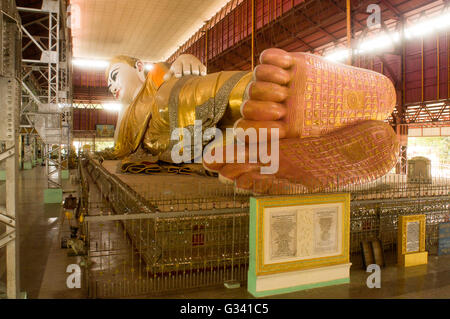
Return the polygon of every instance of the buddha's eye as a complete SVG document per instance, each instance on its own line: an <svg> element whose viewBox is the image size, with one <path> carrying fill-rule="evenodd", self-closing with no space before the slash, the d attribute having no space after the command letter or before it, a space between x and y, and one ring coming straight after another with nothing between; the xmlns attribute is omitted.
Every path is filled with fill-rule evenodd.
<svg viewBox="0 0 450 319"><path fill-rule="evenodd" d="M117 78L118 72L119 71L116 71L111 74L111 79L115 82Z"/></svg>

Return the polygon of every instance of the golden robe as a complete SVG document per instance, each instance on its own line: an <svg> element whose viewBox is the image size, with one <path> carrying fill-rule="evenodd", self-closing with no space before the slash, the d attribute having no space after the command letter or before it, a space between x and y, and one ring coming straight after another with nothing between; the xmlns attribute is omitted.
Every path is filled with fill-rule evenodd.
<svg viewBox="0 0 450 319"><path fill-rule="evenodd" d="M185 128L192 132L196 120L202 120L202 130L215 127L222 129L232 126L241 116L240 107L243 100L246 88L251 79L252 73L247 71L225 71L202 76L185 76L181 78L172 78L163 84L162 78L167 70L164 65L158 64L147 76L145 84L135 99L125 111L119 129L115 152L117 157L122 158L128 156L136 151L141 146L152 155L166 162L172 162L170 154L172 147L179 141L170 141L171 133L175 128Z"/></svg>

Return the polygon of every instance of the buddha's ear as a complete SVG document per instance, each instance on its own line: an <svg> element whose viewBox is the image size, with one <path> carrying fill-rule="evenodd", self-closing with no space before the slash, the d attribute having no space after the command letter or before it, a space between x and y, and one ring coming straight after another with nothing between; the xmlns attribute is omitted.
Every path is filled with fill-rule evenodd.
<svg viewBox="0 0 450 319"><path fill-rule="evenodd" d="M143 72L144 70L144 65L142 61L139 60L137 61L135 66L138 71L139 72Z"/></svg>

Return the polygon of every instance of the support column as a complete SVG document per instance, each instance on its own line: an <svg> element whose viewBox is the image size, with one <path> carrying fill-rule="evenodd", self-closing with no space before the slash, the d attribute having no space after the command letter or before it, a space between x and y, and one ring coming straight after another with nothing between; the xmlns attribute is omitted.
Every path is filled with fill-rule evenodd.
<svg viewBox="0 0 450 319"><path fill-rule="evenodd" d="M21 55L21 48L20 20L16 8L14 0L0 1L0 50L2 54L0 58L0 108L4 113L0 119L0 163L4 171L4 178L6 182L6 206L0 206L0 223L6 225L6 231L0 234L0 248L6 247L6 297L10 299L20 298L19 243L19 227L16 215L17 178L19 147L19 116L21 93L20 85L21 69L20 61L15 58ZM4 292L0 290L0 299Z"/></svg>
<svg viewBox="0 0 450 319"><path fill-rule="evenodd" d="M6 237L2 237L8 241L6 248L6 279L7 295L8 299L15 299L20 297L20 279L19 258L20 254L18 237L18 218L16 218L17 186L17 159L14 155L9 157L6 161L6 214L2 215L10 219L10 223L6 228L6 234L10 234ZM9 145L14 150L14 154L17 154L18 148L16 142L11 142L7 144L7 149ZM0 242L0 248L2 245Z"/></svg>
<svg viewBox="0 0 450 319"><path fill-rule="evenodd" d="M22 169L25 170L31 170L32 168L32 149L31 151L32 146L30 142L30 138L31 138L29 134L21 134L22 147L21 151L22 155Z"/></svg>
<svg viewBox="0 0 450 319"><path fill-rule="evenodd" d="M347 27L346 25L347 33L347 45L349 52L347 63L348 65L352 65L352 57L353 53L352 46L352 40L351 42L352 36L351 16L351 0L347 0L346 3L346 19Z"/></svg>
<svg viewBox="0 0 450 319"><path fill-rule="evenodd" d="M395 119L396 127L396 131L400 142L399 157L398 162L396 166L396 174L400 174L404 175L407 174L407 155L408 133L408 128L406 124L405 118L406 92L406 47L405 34L404 32L406 20L402 15L401 20L402 25L401 36L401 70L401 82L399 86L401 89L401 94L400 98L398 102L397 113L397 118Z"/></svg>
<svg viewBox="0 0 450 319"><path fill-rule="evenodd" d="M251 30L251 68L253 72L255 65L255 0L251 0L251 8L252 12L251 19L252 19L251 24L252 27Z"/></svg>

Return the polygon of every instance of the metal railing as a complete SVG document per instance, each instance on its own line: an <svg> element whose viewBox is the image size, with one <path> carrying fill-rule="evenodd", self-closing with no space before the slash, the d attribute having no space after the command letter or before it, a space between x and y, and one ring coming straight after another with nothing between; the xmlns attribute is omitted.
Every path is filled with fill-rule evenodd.
<svg viewBox="0 0 450 319"><path fill-rule="evenodd" d="M92 159L86 159L81 162L83 185L89 185L90 215L85 219L84 228L88 243L86 275L90 297L99 298L157 294L162 292L225 284L229 282L246 282L247 277L249 250L249 194L238 194L233 191L233 186L218 184L216 179L191 185L189 194L178 185L168 184L143 186L126 184L115 175L110 173L99 163ZM392 175L384 177L371 183L320 191L325 192L350 192L352 197L351 208L351 259L355 265L360 262L360 241L377 239L381 240L384 250L395 252L396 246L398 216L408 214L427 214L427 237L426 248L431 255L437 251L439 222L450 221L450 178L435 178L429 183L408 184L405 176ZM306 194L307 190L293 187L283 195ZM280 193L278 189L273 189L271 193Z"/></svg>
<svg viewBox="0 0 450 319"><path fill-rule="evenodd" d="M88 239L88 262L90 266L86 274L90 297L112 297L154 293L176 289L181 289L223 284L224 282L245 281L248 267L248 206L242 204L240 200L227 199L226 205L218 205L214 198L219 193L213 192L200 198L168 198L164 196L153 198L142 196L110 174L93 160L81 161L82 185L89 185L90 211L97 211L97 215L91 214L85 218L84 229ZM230 195L225 192L221 196Z"/></svg>

